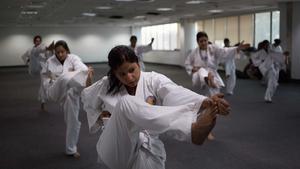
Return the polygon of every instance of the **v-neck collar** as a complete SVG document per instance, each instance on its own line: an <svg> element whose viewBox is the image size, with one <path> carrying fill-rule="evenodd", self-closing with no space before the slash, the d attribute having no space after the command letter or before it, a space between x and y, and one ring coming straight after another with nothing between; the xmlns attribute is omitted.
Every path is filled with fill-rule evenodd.
<svg viewBox="0 0 300 169"><path fill-rule="evenodd" d="M144 73L141 71L139 80L136 87L135 95L132 96L137 96L142 98L143 96L142 97L143 93L143 85ZM123 95L128 94L129 96L129 94L125 86L123 85L122 85L120 94Z"/></svg>

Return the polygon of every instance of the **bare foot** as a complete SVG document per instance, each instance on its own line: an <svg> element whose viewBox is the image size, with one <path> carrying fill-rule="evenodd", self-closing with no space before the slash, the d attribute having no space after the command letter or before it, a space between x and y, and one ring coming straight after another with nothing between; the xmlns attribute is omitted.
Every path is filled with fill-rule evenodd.
<svg viewBox="0 0 300 169"><path fill-rule="evenodd" d="M224 94L220 93L218 94L216 94L210 97L211 101L212 99L215 105L216 104L218 108L218 110L217 114L224 115L228 115L230 112L230 106L228 102L224 99Z"/></svg>
<svg viewBox="0 0 300 169"><path fill-rule="evenodd" d="M156 98L153 96L149 96L146 98L146 102L151 105L156 105Z"/></svg>
<svg viewBox="0 0 300 169"><path fill-rule="evenodd" d="M111 115L111 113L107 111L103 111L100 115L99 117L102 118L109 118Z"/></svg>
<svg viewBox="0 0 300 169"><path fill-rule="evenodd" d="M73 154L67 154L68 157L72 157L76 159L79 159L80 158L80 154L81 153L77 152Z"/></svg>
<svg viewBox="0 0 300 169"><path fill-rule="evenodd" d="M215 139L215 136L211 133L210 132L207 138L207 139L211 141Z"/></svg>
<svg viewBox="0 0 300 169"><path fill-rule="evenodd" d="M45 103L41 103L41 110L44 112L46 112L45 105Z"/></svg>
<svg viewBox="0 0 300 169"><path fill-rule="evenodd" d="M202 145L215 125L216 122L217 106L213 104L211 104L211 106L202 111L202 112L197 119L197 121L196 122L192 124L191 134L192 138L192 143L196 144L197 145Z"/></svg>

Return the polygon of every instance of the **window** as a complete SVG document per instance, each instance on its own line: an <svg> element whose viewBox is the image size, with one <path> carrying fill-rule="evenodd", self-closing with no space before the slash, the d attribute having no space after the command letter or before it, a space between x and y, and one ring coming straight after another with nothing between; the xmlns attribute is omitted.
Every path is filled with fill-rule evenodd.
<svg viewBox="0 0 300 169"><path fill-rule="evenodd" d="M251 45L256 45L260 42L264 40L268 40L272 43L274 39L279 38L280 32L279 33L280 23L280 11L273 11L269 12L265 12L261 13L249 14L244 15L210 19L202 20L196 22L197 27L197 31L205 31L208 35L210 41L220 46L223 46L223 38L229 38L231 42L231 46L235 44L242 41Z"/></svg>
<svg viewBox="0 0 300 169"><path fill-rule="evenodd" d="M245 43L249 43L249 44L253 45L254 31L254 15L252 14L248 14L250 15L243 15L239 16L239 21L240 19L239 26L239 41L244 41Z"/></svg>
<svg viewBox="0 0 300 169"><path fill-rule="evenodd" d="M236 16L227 17L210 19L199 21L196 23L197 27L197 31L205 31L208 35L210 41L222 47L224 46L223 42L224 38L229 38L231 42L231 46L243 40L247 43L248 43L252 44L253 40L253 16L251 13L250 15Z"/></svg>
<svg viewBox="0 0 300 169"><path fill-rule="evenodd" d="M264 40L269 40L270 42L271 32L270 28L271 24L271 21L270 23L271 16L270 12L266 12L262 13L256 13L255 16L255 40L256 48L258 43Z"/></svg>
<svg viewBox="0 0 300 169"><path fill-rule="evenodd" d="M155 39L152 45L153 49L156 50L171 50L178 49L179 47L178 35L179 31L179 24L177 23L172 23L170 24L157 25L153 26L142 27L141 32L141 41L143 45L146 45L150 43L152 37L153 38Z"/></svg>
<svg viewBox="0 0 300 169"><path fill-rule="evenodd" d="M218 45L218 46L223 47L223 41L225 36L226 38L226 20L227 22L226 18L218 18L216 19L215 20L215 28L214 26L215 37L214 41L211 42L213 42Z"/></svg>
<svg viewBox="0 0 300 169"><path fill-rule="evenodd" d="M239 43L239 33L238 35L239 30L238 29L239 27L238 22L239 24L238 19L239 19L238 16L235 16L231 17L227 17L227 22L226 33L226 37L230 39L231 43L231 45L233 45L237 43L238 41Z"/></svg>
<svg viewBox="0 0 300 169"><path fill-rule="evenodd" d="M272 32L272 40L271 44L274 40L275 39L279 38L280 34L279 30L280 26L280 12L278 11L273 11L272 14L272 30L271 28Z"/></svg>
<svg viewBox="0 0 300 169"><path fill-rule="evenodd" d="M204 20L204 30L207 34L209 38L209 41L214 41L214 20L212 19L207 19L209 20Z"/></svg>

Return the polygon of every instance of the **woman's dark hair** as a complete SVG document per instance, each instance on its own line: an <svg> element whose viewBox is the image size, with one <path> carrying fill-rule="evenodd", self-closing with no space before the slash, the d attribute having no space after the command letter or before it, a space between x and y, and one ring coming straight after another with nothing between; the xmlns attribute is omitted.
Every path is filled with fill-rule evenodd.
<svg viewBox="0 0 300 169"><path fill-rule="evenodd" d="M281 41L280 39L274 39L274 43L278 45L282 42Z"/></svg>
<svg viewBox="0 0 300 169"><path fill-rule="evenodd" d="M110 69L107 74L109 81L109 87L107 93L107 94L111 94L113 95L119 92L120 88L122 85L122 84L115 75L114 72L117 69L124 63L127 62L134 63L138 63L138 58L133 50L126 46L122 45L118 46L117 46L112 49L111 50L108 55L108 62Z"/></svg>
<svg viewBox="0 0 300 169"><path fill-rule="evenodd" d="M130 41L135 40L137 41L137 37L134 35L133 34L130 38Z"/></svg>
<svg viewBox="0 0 300 169"><path fill-rule="evenodd" d="M40 39L42 42L42 37L39 35L35 35L37 36L34 36L33 40L35 43L36 39Z"/></svg>
<svg viewBox="0 0 300 169"><path fill-rule="evenodd" d="M66 50L68 54L70 54L70 50L67 44L64 40L60 40L56 42L54 46L55 50L58 46L61 46Z"/></svg>
<svg viewBox="0 0 300 169"><path fill-rule="evenodd" d="M201 37L206 37L208 40L208 34L207 36L206 32L198 32L196 37L197 43L198 41Z"/></svg>
<svg viewBox="0 0 300 169"><path fill-rule="evenodd" d="M223 42L225 43L229 43L231 41L227 38L226 39L225 37Z"/></svg>

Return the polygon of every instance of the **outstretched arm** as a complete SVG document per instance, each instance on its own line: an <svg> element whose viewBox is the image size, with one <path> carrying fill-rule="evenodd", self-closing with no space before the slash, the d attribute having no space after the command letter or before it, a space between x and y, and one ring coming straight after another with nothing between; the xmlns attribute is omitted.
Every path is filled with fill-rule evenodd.
<svg viewBox="0 0 300 169"><path fill-rule="evenodd" d="M88 67L88 75L86 81L86 87L88 87L92 85L93 81L94 71L93 67L89 66Z"/></svg>

